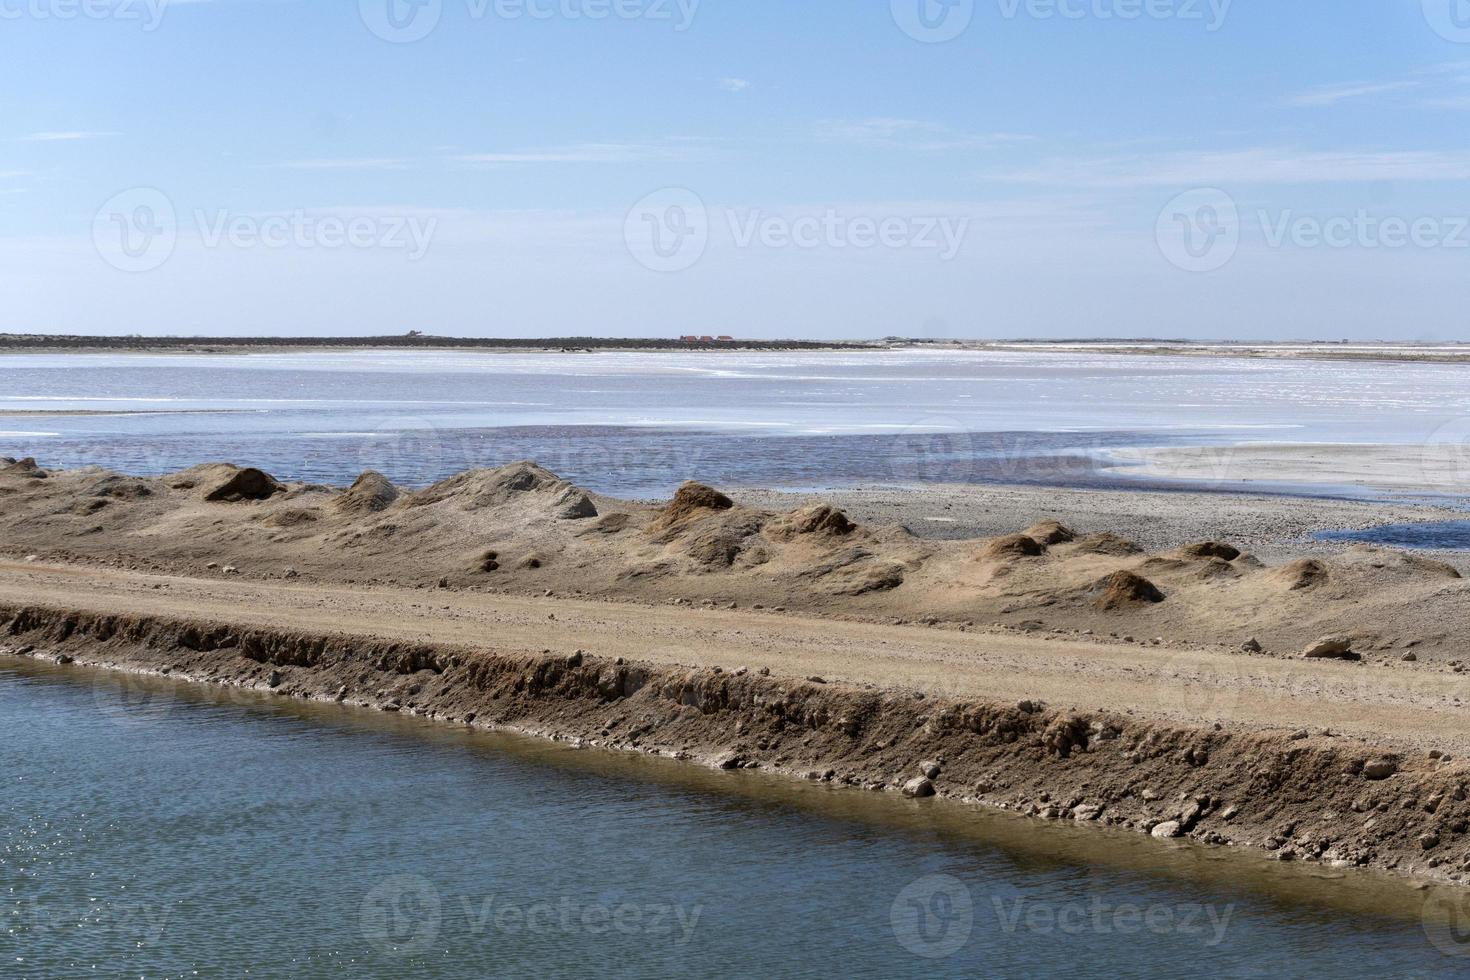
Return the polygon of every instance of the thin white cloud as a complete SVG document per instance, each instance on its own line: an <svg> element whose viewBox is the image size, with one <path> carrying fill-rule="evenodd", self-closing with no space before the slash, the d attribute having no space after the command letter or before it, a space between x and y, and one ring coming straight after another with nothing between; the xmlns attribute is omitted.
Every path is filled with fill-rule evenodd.
<svg viewBox="0 0 1470 980"><path fill-rule="evenodd" d="M1213 184L1311 184L1380 181L1470 181L1470 151L1306 151L1287 148L1253 148L1233 151L1203 152L1180 152L1100 158L1071 158L1054 160L1032 168L981 174L987 179L1010 182L1080 187L1195 186Z"/></svg>
<svg viewBox="0 0 1470 980"><path fill-rule="evenodd" d="M735 93L739 93L749 89L752 83L744 78L721 78L718 83L719 87L726 92Z"/></svg>
<svg viewBox="0 0 1470 980"><path fill-rule="evenodd" d="M693 145L694 140L680 140L656 144L605 143L587 143L564 146L456 155L448 158L456 162L481 165L504 165L550 163L634 163L678 159L687 155L687 150L675 144Z"/></svg>
<svg viewBox="0 0 1470 980"><path fill-rule="evenodd" d="M54 131L34 133L17 138L17 142L61 142L80 141L119 137L122 133L106 131Z"/></svg>
<svg viewBox="0 0 1470 980"><path fill-rule="evenodd" d="M1373 83L1369 82L1320 86L1287 98L1288 105L1305 108L1328 107L1347 101L1407 90L1419 87L1420 82L1403 80L1399 81Z"/></svg>
<svg viewBox="0 0 1470 980"><path fill-rule="evenodd" d="M1470 94L1465 95L1427 100L1423 103L1426 107L1459 110L1470 110Z"/></svg>
<svg viewBox="0 0 1470 980"><path fill-rule="evenodd" d="M288 161L261 165L268 169L313 170L387 170L402 169L410 165L407 160L392 158L350 158L348 159L311 159Z"/></svg>
<svg viewBox="0 0 1470 980"><path fill-rule="evenodd" d="M829 141L924 151L938 151L968 147L996 145L1029 141L1032 137L1020 134L1000 133L976 134L959 132L941 124L921 120L886 117L876 117L858 120L839 120L820 123L817 130L818 138Z"/></svg>

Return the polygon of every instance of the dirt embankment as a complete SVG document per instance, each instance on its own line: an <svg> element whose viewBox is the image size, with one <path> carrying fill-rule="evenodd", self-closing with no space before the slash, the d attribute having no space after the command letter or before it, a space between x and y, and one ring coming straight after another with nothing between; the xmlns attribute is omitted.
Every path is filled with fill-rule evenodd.
<svg viewBox="0 0 1470 980"><path fill-rule="evenodd" d="M1391 753L1344 739L1192 728L1113 714L1058 711L1038 702L984 703L772 677L747 669L688 669L590 657L507 653L463 646L391 641L340 634L244 629L226 623L68 612L40 607L0 606L0 652L133 671L421 715L441 722L511 730L595 746L662 754L726 768L758 769L871 790L942 796L1048 819L1066 819L1215 844L1263 848L1282 860L1322 861L1337 867L1363 866L1458 882L1470 874L1470 766L1435 753Z"/></svg>

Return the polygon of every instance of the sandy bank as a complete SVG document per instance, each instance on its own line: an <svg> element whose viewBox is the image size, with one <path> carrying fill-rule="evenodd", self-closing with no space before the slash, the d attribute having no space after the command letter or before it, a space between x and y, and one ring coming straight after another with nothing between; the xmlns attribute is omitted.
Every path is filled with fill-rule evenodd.
<svg viewBox="0 0 1470 980"><path fill-rule="evenodd" d="M1151 551L1164 551L1184 540L1228 540L1265 561L1281 564L1303 556L1322 557L1343 554L1350 544L1314 540L1312 535L1323 530L1368 530L1382 525L1466 519L1470 514L1453 499L1437 505L1423 500L1373 501L1320 497L1181 490L1154 491L999 485L928 484L914 488L876 487L842 488L813 493L747 488L731 491L738 501L753 507L786 510L825 502L841 508L862 525L902 525L923 538L956 540L1002 536L1041 518L1058 519L1076 528L1105 528ZM1470 574L1470 552L1434 551L1425 553Z"/></svg>

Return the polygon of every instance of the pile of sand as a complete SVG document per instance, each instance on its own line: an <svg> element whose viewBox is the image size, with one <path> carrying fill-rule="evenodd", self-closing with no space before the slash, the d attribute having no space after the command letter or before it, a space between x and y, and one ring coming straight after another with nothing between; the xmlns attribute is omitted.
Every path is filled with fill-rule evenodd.
<svg viewBox="0 0 1470 980"><path fill-rule="evenodd" d="M866 528L826 503L780 513L741 505L710 485L686 482L667 504L654 506L593 496L532 462L462 473L417 492L405 492L378 473L366 472L348 489L284 484L258 469L213 463L159 478L136 478L95 470L45 472L31 459L0 467L0 519L8 530L0 548L9 553L199 574L227 565L261 578L294 572L323 580L415 584L534 593L567 592L621 599L775 606L839 616L1143 636L1236 649L1255 639L1268 655L1295 656L1318 635L1350 633L1369 655L1459 658L1470 631L1470 590L1451 566L1387 549L1360 546L1332 559L1302 559L1272 568L1226 541L1193 541L1151 554L1105 529L1083 533L1052 517L1019 532L979 541L923 541L899 527Z"/></svg>

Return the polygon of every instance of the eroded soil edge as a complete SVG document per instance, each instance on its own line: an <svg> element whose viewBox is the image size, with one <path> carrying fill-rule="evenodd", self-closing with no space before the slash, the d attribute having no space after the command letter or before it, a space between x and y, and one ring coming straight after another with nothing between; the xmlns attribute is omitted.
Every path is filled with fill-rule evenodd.
<svg viewBox="0 0 1470 980"><path fill-rule="evenodd" d="M0 653L97 666L419 715L440 721L688 759L722 767L757 769L869 789L941 796L1048 819L1067 819L1222 845L1264 848L1282 859L1376 868L1424 878L1464 883L1470 870L1470 766L1443 756L1386 753L1347 738L1189 728L1122 715L1054 711L1043 704L960 701L766 676L754 671L660 667L591 657L504 652L441 644L391 642L351 635L244 629L229 624L0 605Z"/></svg>

